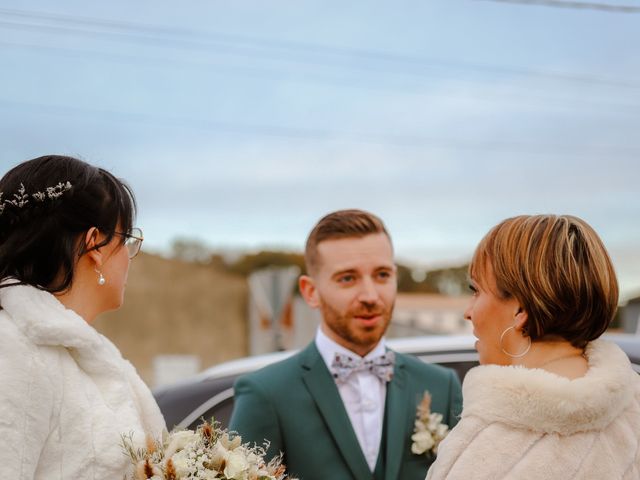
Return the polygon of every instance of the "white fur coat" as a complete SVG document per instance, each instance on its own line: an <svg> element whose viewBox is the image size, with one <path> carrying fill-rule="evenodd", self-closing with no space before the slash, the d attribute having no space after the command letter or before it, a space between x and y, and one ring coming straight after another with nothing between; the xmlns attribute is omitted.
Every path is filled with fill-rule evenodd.
<svg viewBox="0 0 640 480"><path fill-rule="evenodd" d="M121 480L130 463L120 447L121 435L133 433L136 441L143 441L144 431L159 436L164 428L164 420L149 390L138 376L132 365L123 359L115 346L71 310L67 310L53 295L28 286L14 286L0 289L0 389L0 478L13 480L112 479Z"/></svg>
<svg viewBox="0 0 640 480"><path fill-rule="evenodd" d="M602 340L591 342L586 351L590 368L583 378L570 380L542 370L491 365L475 367L467 374L463 387L464 406L461 420L439 447L438 457L428 473L427 480L507 480L537 480L592 479L596 480L640 479L640 378L631 368L627 357L616 345Z"/></svg>

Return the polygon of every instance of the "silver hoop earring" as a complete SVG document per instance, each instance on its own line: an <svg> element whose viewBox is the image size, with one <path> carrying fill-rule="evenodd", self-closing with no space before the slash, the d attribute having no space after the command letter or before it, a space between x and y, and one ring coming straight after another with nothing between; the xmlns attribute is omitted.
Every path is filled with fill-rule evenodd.
<svg viewBox="0 0 640 480"><path fill-rule="evenodd" d="M95 269L96 273L98 273L98 279L97 281L98 285L102 286L105 285L106 281L106 280L101 271Z"/></svg>
<svg viewBox="0 0 640 480"><path fill-rule="evenodd" d="M508 331L513 329L515 333L515 326L510 326L503 331L500 338L500 345L502 352L512 358L520 358L524 356L528 353L530 349L532 344L531 337L527 336L528 341L528 345L522 352L515 354L510 353L505 349L503 345L503 341L505 336Z"/></svg>

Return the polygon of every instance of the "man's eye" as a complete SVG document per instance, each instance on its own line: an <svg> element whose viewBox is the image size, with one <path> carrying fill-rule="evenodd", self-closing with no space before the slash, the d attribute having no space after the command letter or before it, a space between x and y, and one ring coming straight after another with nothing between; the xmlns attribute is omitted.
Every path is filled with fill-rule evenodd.
<svg viewBox="0 0 640 480"><path fill-rule="evenodd" d="M346 275L339 277L338 280L339 283L349 283L351 282L356 278L352 275Z"/></svg>
<svg viewBox="0 0 640 480"><path fill-rule="evenodd" d="M383 279L387 279L391 277L391 273L387 271L380 271L382 272L378 272L377 277Z"/></svg>

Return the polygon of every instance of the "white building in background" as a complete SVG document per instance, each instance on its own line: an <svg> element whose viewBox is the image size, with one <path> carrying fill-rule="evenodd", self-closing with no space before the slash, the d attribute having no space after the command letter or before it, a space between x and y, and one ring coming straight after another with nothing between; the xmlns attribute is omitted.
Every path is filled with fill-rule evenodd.
<svg viewBox="0 0 640 480"><path fill-rule="evenodd" d="M472 329L471 322L464 320L464 313L469 301L469 296L451 296L439 294L398 294L393 319L392 326L389 336L404 336L434 334L462 334L471 333Z"/></svg>

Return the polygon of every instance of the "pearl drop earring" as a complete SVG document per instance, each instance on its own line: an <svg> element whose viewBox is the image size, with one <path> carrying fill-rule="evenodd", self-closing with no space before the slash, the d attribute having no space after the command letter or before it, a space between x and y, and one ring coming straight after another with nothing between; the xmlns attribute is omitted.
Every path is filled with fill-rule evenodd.
<svg viewBox="0 0 640 480"><path fill-rule="evenodd" d="M97 281L98 285L102 286L105 285L106 281L106 280L103 275L102 272L96 269L95 270L97 274L98 272L98 279Z"/></svg>

